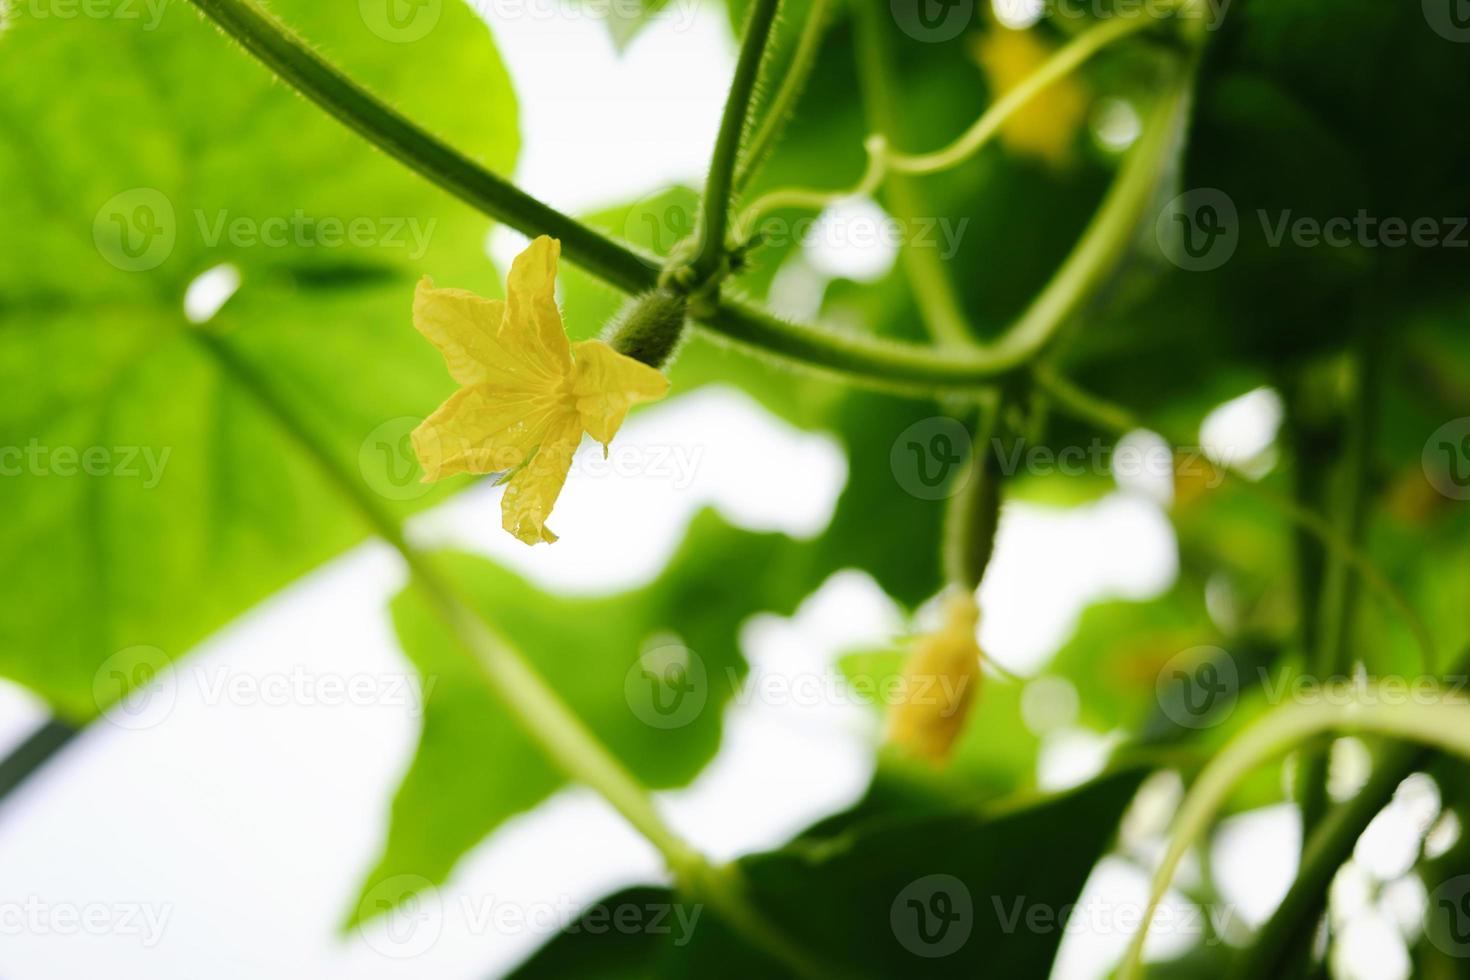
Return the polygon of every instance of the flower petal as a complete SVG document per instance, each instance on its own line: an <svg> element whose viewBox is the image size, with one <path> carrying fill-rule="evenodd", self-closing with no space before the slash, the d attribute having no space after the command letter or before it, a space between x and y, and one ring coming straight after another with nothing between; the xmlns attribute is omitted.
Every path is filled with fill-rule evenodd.
<svg viewBox="0 0 1470 980"><path fill-rule="evenodd" d="M557 535L545 527L545 523L565 482L575 453L581 441L581 426L573 414L560 417L554 422L528 463L508 479L502 502L502 522L504 528L526 544L549 543L557 541Z"/></svg>
<svg viewBox="0 0 1470 980"><path fill-rule="evenodd" d="M564 378L571 370L569 346L555 298L555 279L560 248L560 242L545 235L537 237L513 262L507 280L506 314L499 332L500 343L517 352L517 358L547 382Z"/></svg>
<svg viewBox="0 0 1470 980"><path fill-rule="evenodd" d="M414 303L414 326L442 352L451 376L462 385L489 384L504 392L523 393L549 391L560 385L566 373L548 374L539 342L527 346L502 333L507 306L505 301L486 299L466 290L436 288L426 276L417 286Z"/></svg>
<svg viewBox="0 0 1470 980"><path fill-rule="evenodd" d="M570 416L566 403L543 394L504 394L487 385L472 385L459 390L412 432L415 451L425 471L424 482L430 482L461 473L485 474L509 470L521 465L552 428L555 418Z"/></svg>
<svg viewBox="0 0 1470 980"><path fill-rule="evenodd" d="M504 318L505 302L487 299L465 290L434 288L431 278L424 276L418 284L414 296L413 319L414 327L442 352L451 377L463 386L490 381L490 369L500 358L501 352L495 336Z"/></svg>
<svg viewBox="0 0 1470 980"><path fill-rule="evenodd" d="M634 404L661 399L670 387L667 378L658 370L617 352L602 341L581 341L574 345L576 360L573 389L582 426L606 448L620 427L630 407Z"/></svg>

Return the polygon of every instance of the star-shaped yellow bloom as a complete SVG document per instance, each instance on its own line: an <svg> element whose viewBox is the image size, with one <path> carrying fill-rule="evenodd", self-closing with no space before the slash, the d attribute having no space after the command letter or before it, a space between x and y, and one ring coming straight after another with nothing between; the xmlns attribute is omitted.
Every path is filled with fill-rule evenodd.
<svg viewBox="0 0 1470 980"><path fill-rule="evenodd" d="M506 471L502 513L504 528L529 545L558 539L544 524L565 481L584 431L607 447L633 404L660 399L669 389L663 373L619 353L601 341L568 342L553 292L560 248L559 241L541 235L511 263L505 301L485 299L465 290L435 288L426 276L416 288L413 325L443 353L450 375L463 386L411 434L427 482L462 473L486 474Z"/></svg>

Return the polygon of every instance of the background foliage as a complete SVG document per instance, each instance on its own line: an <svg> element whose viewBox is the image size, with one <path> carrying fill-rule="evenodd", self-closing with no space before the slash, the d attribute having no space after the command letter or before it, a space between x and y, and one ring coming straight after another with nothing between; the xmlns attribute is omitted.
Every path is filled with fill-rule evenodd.
<svg viewBox="0 0 1470 980"><path fill-rule="evenodd" d="M0 272L0 445L167 450L167 479L62 479L33 469L0 479L0 562L9 571L0 634L0 672L41 695L62 719L83 724L248 609L370 533L281 415L294 417L338 468L359 477L400 518L468 485L417 492L400 422L428 412L451 390L436 354L408 328L408 296L420 274L494 296L502 276L483 256L489 221L386 158L279 83L184 4L174 4L148 32L122 16L61 19L15 4L0 39L0 173L8 248ZM1143 220L1135 246L1066 332L1054 362L1068 375L1171 432L1191 433L1222 400L1268 385L1285 400L1279 462L1261 483L1331 514L1360 482L1362 542L1449 655L1469 643L1470 511L1427 486L1420 454L1429 432L1470 413L1464 250L1272 246L1254 215L1448 217L1470 213L1470 130L1462 124L1470 51L1433 31L1415 4L1239 0L1211 33L1176 160L1155 197L1215 187L1236 204L1242 234L1233 260L1203 275L1167 263ZM1322 553L1273 507L1249 492L1178 486L1172 511L1182 572L1163 596L1093 606L1043 672L1076 689L1082 723L1118 742L1109 772L1062 796L1035 793L1036 739L1021 722L1021 684L995 675L952 763L941 775L884 755L868 797L779 850L742 859L753 899L838 972L1045 976L1060 934L1005 932L985 913L961 955L919 963L889 925L889 903L912 879L940 872L964 879L978 902L1017 893L1053 907L1075 900L1148 769L1174 768L1190 779L1200 762L1267 707L1254 685L1276 671L1309 669ZM939 591L942 503L899 491L889 455L900 432L949 408L946 402L859 392L696 335L670 373L677 392L733 384L797 428L834 435L848 458L848 479L828 527L810 541L746 531L704 512L656 580L612 596L550 594L480 556L448 555L443 564L479 610L529 657L594 732L650 787L685 785L715 755L723 705L746 672L739 627L756 612L787 614L838 570L860 569L911 613ZM969 222L949 269L978 336L998 336L1065 259L1116 171L1120 156L1091 135L1103 100L1147 101L1152 39L1102 56L1068 81L1085 113L1047 115L1065 152L1039 155L1003 142L923 185L933 213ZM405 873L438 884L487 833L564 783L411 591L391 608L404 653L432 686L418 750L394 800L385 850L362 889ZM518 149L516 98L487 26L459 0L444 0L441 27L410 46L375 35L349 4L275 0L271 9L353 76L499 174L513 171ZM751 189L841 185L861 172L867 122L847 12L837 13L783 140ZM978 11L970 29L943 43L921 43L893 29L906 148L943 146L998 95L979 44L1004 29ZM714 919L686 948L646 935L599 943L584 932L553 940L522 975L764 975L778 970ZM653 638L697 649L712 678L709 708L689 727L659 731L629 713L623 679ZM221 216L253 223L293 216L434 223L427 247L251 247L211 236ZM1181 726L1158 694L1158 675L1180 650L1224 647L1245 681L1230 721L1201 730ZM921 341L921 320L900 264L877 283L832 282L818 315L861 331ZM695 191L674 188L582 218L661 256L694 224ZM1351 605L1345 642L1351 660L1375 675L1419 670L1415 642L1393 611L1365 592ZM596 334L623 298L587 273L566 268L561 297L573 339ZM1007 483L1007 498L1071 506L1104 493L1107 479L1030 475ZM185 315L189 283L227 263L245 284L201 327ZM1240 810L1288 799L1292 772L1260 771L1231 801ZM1055 414L1032 433L1052 449L1115 437ZM762 298L793 247L759 249L737 289ZM1371 397L1371 444L1359 477L1344 467L1350 417ZM842 663L850 676L893 675L898 648L855 652ZM777 51L793 47L805 5L793 2L779 28ZM608 24L624 46L661 4ZM1068 24L1045 20L1030 32L1054 48ZM1461 806L1461 777L1443 774L1446 806ZM1427 890L1458 870L1424 863Z"/></svg>

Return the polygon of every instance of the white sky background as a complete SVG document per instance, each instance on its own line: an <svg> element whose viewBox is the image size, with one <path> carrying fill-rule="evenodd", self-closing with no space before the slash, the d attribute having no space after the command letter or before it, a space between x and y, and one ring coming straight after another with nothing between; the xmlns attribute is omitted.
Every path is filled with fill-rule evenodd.
<svg viewBox="0 0 1470 980"><path fill-rule="evenodd" d="M382 844L389 802L415 746L420 719L397 685L414 674L398 650L384 607L404 579L395 555L371 543L355 550L248 614L203 645L177 671L146 728L99 722L0 809L0 897L43 916L98 907L121 920L131 906L164 919L158 938L146 916L92 936L0 927L0 975L12 980L106 976L112 980L184 978L484 978L510 968L540 944L550 927L505 926L496 909L559 916L624 884L658 879L654 853L589 792L571 789L504 827L467 856L430 906L412 946L396 946L376 928L339 937L336 928ZM810 536L823 526L846 476L843 456L828 437L795 431L737 392L713 390L671 400L634 417L619 441L700 448L687 480L573 476L553 522L564 539L553 548L525 549L499 530L498 491L478 489L417 520L414 534L482 552L546 585L583 592L617 590L656 575L698 507L712 503L743 526ZM585 210L701 178L734 57L722 10L679 1L619 60L601 23L586 15L498 20L492 24L519 91L525 142L518 177L527 189L568 210ZM1138 486L1069 512L1009 505L985 595L984 644L1013 671L1034 671L1064 641L1084 604L1113 594L1144 598L1166 588L1175 574L1174 540L1157 499ZM721 753L692 786L662 799L676 827L718 858L766 848L860 795L870 774L876 722L868 711L850 704L786 705L748 701L729 710ZM792 619L757 616L742 633L755 676L826 672L839 651L891 637L902 625L895 608L864 575L837 576ZM223 680L303 677L369 678L384 693L379 703L348 706L290 697L269 703L234 703L213 693ZM1048 782L1075 782L1098 763L1098 735L1063 730L1044 763ZM1058 976L1099 977L1122 946L1118 936L1069 935ZM27 694L0 689L0 737L13 743L44 716ZM892 255L809 255L804 282L844 271L863 279ZM1141 890L1142 873L1113 862L1099 872L1088 891L1125 895ZM1272 831L1251 840L1275 840L1294 818L1275 814ZM1274 847L1268 861L1289 869L1292 850ZM777 484L768 474L799 469L804 479Z"/></svg>

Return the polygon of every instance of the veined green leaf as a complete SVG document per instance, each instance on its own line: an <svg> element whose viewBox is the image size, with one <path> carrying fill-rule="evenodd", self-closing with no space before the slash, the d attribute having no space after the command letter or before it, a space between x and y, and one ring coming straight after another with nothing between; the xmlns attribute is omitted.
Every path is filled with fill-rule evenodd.
<svg viewBox="0 0 1470 980"><path fill-rule="evenodd" d="M743 619L761 610L789 614L806 592L803 569L789 558L799 545L783 535L752 534L734 529L710 511L694 520L683 546L655 582L629 592L593 598L557 596L540 590L492 562L463 555L448 556L446 568L477 608L523 653L605 745L645 784L655 788L681 785L697 774L718 748L724 706L743 681L747 668L737 640ZM401 875L415 875L429 883L443 883L456 861L505 819L538 803L564 784L563 776L521 730L429 607L412 588L394 600L394 617L404 648L420 672L425 692L424 726L418 750L395 799L386 850L364 885L365 900L379 883ZM361 908L351 918L368 917L378 909Z"/></svg>
<svg viewBox="0 0 1470 980"><path fill-rule="evenodd" d="M497 277L480 249L488 222L371 148L275 80L185 4L86 4L84 17L35 16L28 5L15 5L0 55L0 186L5 186L6 261L0 264L0 446L7 475L0 479L0 560L11 573L0 629L0 672L32 688L70 719L89 718L246 608L363 537L366 528L272 419L203 350L190 331L210 329L276 382L291 410L326 439L339 461L402 512L429 502L403 438L452 388L436 353L413 332L409 320L413 281L423 272L489 290ZM283 0L272 8L349 70L501 171L513 165L518 145L515 99L485 26L461 3L432 4L433 18L405 34L363 8ZM195 320L210 314L237 279L238 289L201 329L186 316L186 296L201 273L217 267L213 302L190 298Z"/></svg>

